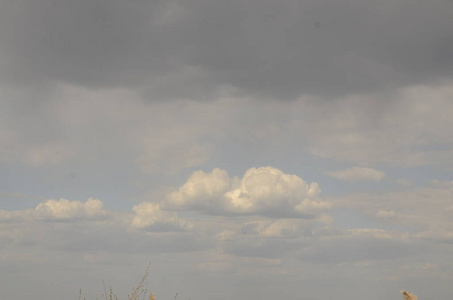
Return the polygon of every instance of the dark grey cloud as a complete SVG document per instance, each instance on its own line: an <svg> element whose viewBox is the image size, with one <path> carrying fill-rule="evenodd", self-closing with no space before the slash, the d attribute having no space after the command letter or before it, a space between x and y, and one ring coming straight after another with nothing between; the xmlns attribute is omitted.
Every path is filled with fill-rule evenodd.
<svg viewBox="0 0 453 300"><path fill-rule="evenodd" d="M421 1L398 0L362 1L344 0L275 1L239 0L223 1L201 0L167 1L121 0L23 0L15 1L7 0L2 3L0 15L0 55L2 60L1 77L4 82L19 84L53 83L60 82L92 87L127 86L146 87L148 97L179 97L204 98L221 88L230 87L245 94L282 99L294 97L302 93L343 95L347 93L368 92L420 83L434 83L438 80L452 77L453 3L447 0Z"/></svg>
<svg viewBox="0 0 453 300"><path fill-rule="evenodd" d="M159 1L153 1L74 1L64 1L50 0L26 1L6 1L2 10L2 39L7 57L9 61L6 68L15 80L22 81L59 80L76 84L89 85L128 84L126 80L128 72L135 75L141 71L141 65L147 64L151 71L158 68L149 62L149 58L159 58L153 53L151 44L145 45L153 36L151 22L154 14L159 13Z"/></svg>

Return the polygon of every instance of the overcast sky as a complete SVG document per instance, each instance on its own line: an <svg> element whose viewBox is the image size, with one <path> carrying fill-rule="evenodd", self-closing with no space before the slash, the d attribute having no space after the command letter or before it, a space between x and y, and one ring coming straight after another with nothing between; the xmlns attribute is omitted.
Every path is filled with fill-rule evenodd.
<svg viewBox="0 0 453 300"><path fill-rule="evenodd" d="M440 300L453 299L453 9L451 0L227 0L1 0L0 13L0 298L7 300L46 300L79 299L79 288L87 299L101 298L103 282L125 300L151 262L146 288L160 299L225 300L301 300L379 300L402 299L401 289L412 291L421 299Z"/></svg>

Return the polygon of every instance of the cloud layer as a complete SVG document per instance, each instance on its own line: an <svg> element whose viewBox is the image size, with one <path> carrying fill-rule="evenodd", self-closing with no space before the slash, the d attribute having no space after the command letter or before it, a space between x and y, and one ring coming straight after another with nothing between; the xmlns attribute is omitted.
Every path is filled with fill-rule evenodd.
<svg viewBox="0 0 453 300"><path fill-rule="evenodd" d="M211 214L237 214L260 215L272 217L299 217L312 218L330 209L331 205L319 198L320 190L316 183L308 184L298 176L286 174L275 168L268 167L252 168L246 171L242 179L229 177L226 171L217 168L208 173L201 171L194 172L183 186L177 191L172 193L163 203L163 207L170 209L192 209Z"/></svg>
<svg viewBox="0 0 453 300"><path fill-rule="evenodd" d="M303 198L319 204L319 188L314 184L308 185L301 178L270 167L247 169L242 179L229 177L225 170L215 169L211 172L196 171L179 190L168 195L168 199L161 203L143 202L134 206L128 211L111 211L105 209L101 200L90 198L83 202L64 199L43 201L33 209L10 211L0 210L0 264L7 269L15 266L12 276L18 277L17 265L26 265L27 272L38 272L44 264L49 269L46 276L58 276L60 268L75 270L74 263L85 272L87 268L128 266L133 259L142 267L143 259L152 259L157 288L161 292L175 283L164 284L161 277L171 273L173 281L182 268L189 269L193 277L216 276L228 281L245 280L252 275L260 282L278 286L274 277L281 276L286 283L294 281L296 288L310 280L332 282L349 274L355 284L359 281L404 284L402 279L447 282L451 278L449 258L451 239L451 182L433 182L427 186L410 188L402 193L379 194L379 202L371 194L347 195L343 198L329 198L337 207L358 210L391 226L386 229L360 227L344 229L334 213L325 206L317 207L316 214L300 215L297 208ZM231 199L244 200L226 196L229 192L241 190L250 206L234 206ZM184 195L183 202L176 203L168 202L176 195ZM169 208L180 210L184 218L180 216ZM194 283L183 275L181 282L188 281ZM223 199L223 205L218 204L216 199ZM206 213L201 215L188 210ZM190 288L185 293L195 293Z"/></svg>
<svg viewBox="0 0 453 300"><path fill-rule="evenodd" d="M227 2L200 0L130 1L126 3L118 0L73 1L63 2L55 0L35 1L27 0L19 2L8 2L2 7L0 28L1 54L3 64L1 78L5 82L18 84L63 82L69 84L95 87L118 86L141 86L153 100L170 97L207 99L224 90L240 91L252 95L282 99L294 98L303 93L339 95L350 93L373 92L385 89L451 78L451 62L448 50L452 39L451 2L438 0L429 3L408 1L368 1L361 3L349 0L340 5L332 0L294 2L289 0L280 1L278 5L271 1L237 0Z"/></svg>
<svg viewBox="0 0 453 300"><path fill-rule="evenodd" d="M148 288L159 299L171 299L177 291L184 299L301 299L337 299L394 299L401 287L416 292L421 299L453 298L452 231L453 126L452 3L446 0L419 1L403 0L305 0L155 0L3 0L0 13L0 261L2 297L12 300L27 299L59 300L63 294L77 296L80 287L86 299L98 299L101 278L124 298L149 261L153 262Z"/></svg>
<svg viewBox="0 0 453 300"><path fill-rule="evenodd" d="M338 171L329 171L324 173L327 175L333 177L337 179L351 182L360 181L366 181L368 180L379 181L385 176L384 172L372 168L360 167L352 167L347 169Z"/></svg>

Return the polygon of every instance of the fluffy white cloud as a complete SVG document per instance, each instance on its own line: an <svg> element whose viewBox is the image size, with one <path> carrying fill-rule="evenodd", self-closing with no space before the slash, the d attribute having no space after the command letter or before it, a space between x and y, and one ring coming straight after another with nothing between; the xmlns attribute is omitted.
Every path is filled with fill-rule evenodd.
<svg viewBox="0 0 453 300"><path fill-rule="evenodd" d="M80 201L71 201L63 198L59 200L49 200L43 203L41 203L35 208L34 215L37 219L44 220L68 220L82 218L95 218L104 217L107 215L107 211L104 210L103 204L101 200L90 198L84 203Z"/></svg>
<svg viewBox="0 0 453 300"><path fill-rule="evenodd" d="M187 181L179 190L174 192L169 195L168 199L163 204L163 208L182 209L187 207L201 210L212 211L222 209L226 209L227 204L223 197L231 188L231 181L226 171L217 168L210 172L206 173L202 171L194 171Z"/></svg>
<svg viewBox="0 0 453 300"><path fill-rule="evenodd" d="M0 210L0 223L8 224L9 223L30 223L42 221L66 221L89 220L93 221L100 220L105 220L108 227L115 226L119 226L125 229L128 228L142 229L147 231L160 232L172 232L188 230L193 228L193 223L180 218L176 212L161 210L159 204L143 202L132 207L134 214L128 213L116 213L105 210L101 200L90 198L85 202L77 201L72 201L63 198L59 200L48 200L37 205L35 209L29 209L13 211Z"/></svg>
<svg viewBox="0 0 453 300"><path fill-rule="evenodd" d="M0 222L7 223L29 221L67 221L81 219L88 219L93 220L106 218L109 213L104 208L103 203L101 200L90 198L85 202L77 201L73 201L63 198L59 200L50 199L37 205L35 209L31 209L11 211L0 210Z"/></svg>
<svg viewBox="0 0 453 300"><path fill-rule="evenodd" d="M143 202L137 205L133 206L133 211L136 213L132 221L131 226L138 229L143 229L151 231L167 232L170 231L180 231L192 228L192 224L178 217L177 213L173 212L163 211L160 209L159 204Z"/></svg>
<svg viewBox="0 0 453 300"><path fill-rule="evenodd" d="M13 253L39 253L46 255L51 252L66 253L77 253L85 255L96 255L100 253L148 253L160 253L193 251L210 247L209 240L190 232L192 224L177 217L177 213L160 211L158 205L142 203L133 207L134 212L107 211L103 209L102 202L93 198L84 202L61 199L57 201L51 200L41 203L34 209L11 211L0 210L0 251L6 247Z"/></svg>
<svg viewBox="0 0 453 300"><path fill-rule="evenodd" d="M286 174L276 168L268 167L248 169L242 179L229 177L226 171L219 169L215 169L211 172L206 173L202 171L194 172L183 186L178 191L172 192L162 204L165 209L193 209L212 214L252 214L273 217L314 217L331 208L331 204L321 200L319 196L321 191L317 183L308 184L298 176Z"/></svg>
<svg viewBox="0 0 453 300"><path fill-rule="evenodd" d="M384 172L377 170L373 168L361 167L352 167L347 169L336 171L329 171L324 173L327 175L333 177L337 179L351 182L362 181L366 181L370 180L379 181L386 176Z"/></svg>

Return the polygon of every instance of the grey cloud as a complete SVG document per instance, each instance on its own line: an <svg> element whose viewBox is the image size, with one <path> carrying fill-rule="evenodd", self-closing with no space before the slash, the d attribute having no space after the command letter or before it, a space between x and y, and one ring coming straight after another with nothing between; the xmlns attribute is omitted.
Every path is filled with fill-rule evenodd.
<svg viewBox="0 0 453 300"><path fill-rule="evenodd" d="M420 86L403 89L394 95L380 95L376 97L350 97L327 106L318 105L305 110L310 111L309 122L305 122L301 130L305 129L310 140L309 144L310 152L317 156L334 159L338 161L348 161L360 165L372 165L378 162L389 165L406 167L410 166L437 165L451 166L451 161L446 157L451 157L451 146L453 142L451 132L446 129L451 127L452 119L449 117L453 108L450 100L453 90L449 83L441 87ZM392 104L381 105L385 102Z"/></svg>
<svg viewBox="0 0 453 300"><path fill-rule="evenodd" d="M74 222L61 222L57 221L39 222L0 223L0 239L6 242L8 247L14 247L19 250L28 249L26 251L47 249L47 251L80 252L129 253L170 253L195 251L212 247L211 242L193 234L182 232L165 232L153 233L140 230L131 230L121 217L108 220L96 221L87 220Z"/></svg>
<svg viewBox="0 0 453 300"><path fill-rule="evenodd" d="M345 180L350 182L370 180L379 181L385 176L384 172L377 170L373 168L361 167L352 167L347 169L336 171L329 171L325 172L326 175L333 177L340 180Z"/></svg>
<svg viewBox="0 0 453 300"><path fill-rule="evenodd" d="M349 262L383 260L390 260L413 255L422 251L426 250L427 244L422 242L400 238L396 234L386 233L382 231L362 230L358 230L359 233L344 232L329 236L321 236L308 234L297 238L281 238L243 235L234 239L224 241L223 248L225 252L236 256L249 257L277 258L290 257L296 257L303 261L326 264L334 264L344 262Z"/></svg>
<svg viewBox="0 0 453 300"><path fill-rule="evenodd" d="M224 247L224 251L229 254L245 257L256 257L273 259L277 258L281 258L293 251L300 249L301 245L301 241L296 239L286 239L266 238L268 239L254 238L255 237L249 238L246 237L242 240L238 240L233 242L225 243Z"/></svg>
<svg viewBox="0 0 453 300"><path fill-rule="evenodd" d="M293 98L302 93L339 95L348 93L369 92L423 82L432 83L439 79L452 77L452 62L449 51L453 40L451 15L453 4L448 1L413 2L408 0L388 1L336 1L330 0L312 1L267 1L245 0L219 1L197 0L175 1L113 1L97 0L91 1L23 0L3 2L0 17L0 55L3 61L1 77L4 81L23 84L60 82L93 87L118 86L141 87L149 98L176 97L209 98L212 93L225 88L251 95L283 99Z"/></svg>
<svg viewBox="0 0 453 300"><path fill-rule="evenodd" d="M277 220L261 219L257 219L246 223L241 226L239 231L224 231L219 235L222 247L226 253L241 257L257 257L275 259L290 256L318 240L317 232L313 232L314 223L310 221L294 219L281 219Z"/></svg>
<svg viewBox="0 0 453 300"><path fill-rule="evenodd" d="M381 238L370 235L363 235L359 236L339 236L329 239L322 239L314 240L311 245L300 252L299 259L323 263L333 263L358 261L379 260L389 260L404 257L408 257L423 250L426 246L420 243L411 243L393 238Z"/></svg>
<svg viewBox="0 0 453 300"><path fill-rule="evenodd" d="M152 12L158 13L158 1L152 1L78 1L71 1L41 0L39 1L28 1L6 2L2 11L2 39L5 45L7 56L10 60L9 71L18 81L54 81L59 80L76 84L89 85L104 85L115 82L124 82L124 75L131 72L136 74L142 61L148 61L141 51L142 36L153 36L147 32L147 24L152 16Z"/></svg>
<svg viewBox="0 0 453 300"><path fill-rule="evenodd" d="M335 199L331 198L327 200L334 202L337 208L346 207L361 211L369 218L385 218L390 223L406 227L406 230L416 230L418 238L423 238L428 237L432 239L447 240L452 238L453 225L451 221L453 214L453 208L451 204L451 200L453 195L453 182L436 182L436 183L424 186L416 186L405 189L401 191L387 192L378 194L368 193L354 193L342 196Z"/></svg>
<svg viewBox="0 0 453 300"><path fill-rule="evenodd" d="M60 250L71 252L104 251L110 253L167 253L190 252L201 250L210 247L209 243L195 236L182 233L162 233L146 235L109 229L104 229L102 236L98 233L86 233L71 240L63 238L62 242L51 245Z"/></svg>

